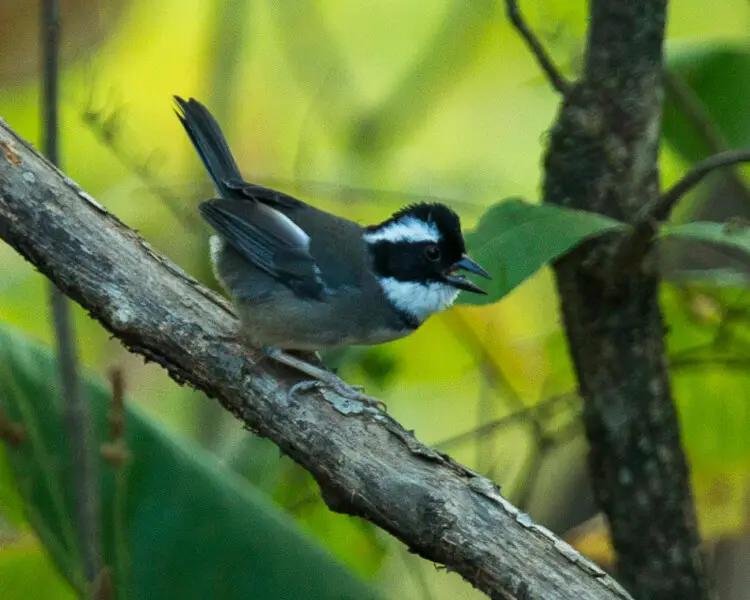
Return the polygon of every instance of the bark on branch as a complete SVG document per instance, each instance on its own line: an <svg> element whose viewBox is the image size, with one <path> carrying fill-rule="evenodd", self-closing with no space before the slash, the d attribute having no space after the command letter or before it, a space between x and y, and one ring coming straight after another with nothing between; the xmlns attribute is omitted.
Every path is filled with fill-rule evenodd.
<svg viewBox="0 0 750 600"><path fill-rule="evenodd" d="M328 505L335 511L363 517L393 534L424 558L446 565L493 598L625 599L630 597L610 577L548 531L535 525L502 497L494 483L424 445L391 418L329 394L328 401L315 394L287 401L288 388L299 380L299 375L263 358L259 353L226 343L235 330L235 320L227 303L152 250L141 238L58 171L0 120L0 235L133 351L161 364L178 383L187 382L215 398L256 433L267 437L314 476Z"/></svg>

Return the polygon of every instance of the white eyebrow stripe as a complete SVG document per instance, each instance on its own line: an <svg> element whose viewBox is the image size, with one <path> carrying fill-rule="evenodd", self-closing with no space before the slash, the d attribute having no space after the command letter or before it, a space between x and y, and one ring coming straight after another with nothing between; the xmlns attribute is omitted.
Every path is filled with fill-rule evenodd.
<svg viewBox="0 0 750 600"><path fill-rule="evenodd" d="M406 217L391 223L373 232L367 232L363 235L366 242L375 243L383 241L395 243L398 242L432 242L437 243L440 239L440 234L435 224L426 222L413 217Z"/></svg>

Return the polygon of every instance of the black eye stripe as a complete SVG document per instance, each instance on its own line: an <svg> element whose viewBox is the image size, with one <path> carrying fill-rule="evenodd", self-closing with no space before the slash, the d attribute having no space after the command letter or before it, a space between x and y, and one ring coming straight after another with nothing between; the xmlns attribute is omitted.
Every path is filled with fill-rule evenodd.
<svg viewBox="0 0 750 600"><path fill-rule="evenodd" d="M372 267L376 276L381 277L391 277L401 281L425 282L436 281L441 281L443 273L455 262L460 259L463 251L461 248L451 248L447 243L438 244L439 256L436 260L427 257L427 248L437 246L431 242L395 242L381 241L369 245L370 252L372 259Z"/></svg>
<svg viewBox="0 0 750 600"><path fill-rule="evenodd" d="M426 246L424 252L426 257L431 260L437 260L440 258L441 254L440 248L436 244L431 244Z"/></svg>

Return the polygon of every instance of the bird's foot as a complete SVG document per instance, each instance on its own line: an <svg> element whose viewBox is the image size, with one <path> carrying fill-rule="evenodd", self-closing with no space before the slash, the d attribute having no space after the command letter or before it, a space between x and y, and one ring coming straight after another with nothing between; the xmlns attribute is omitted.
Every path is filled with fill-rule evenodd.
<svg viewBox="0 0 750 600"><path fill-rule="evenodd" d="M382 401L364 394L362 386L351 386L336 375L325 369L309 363L288 353L275 348L267 347L263 349L267 356L281 363L291 367L308 375L314 379L299 382L291 387L288 393L288 398L292 399L294 395L302 391L308 391L312 389L330 389L347 399L360 402L377 408L385 412L387 407Z"/></svg>
<svg viewBox="0 0 750 600"><path fill-rule="evenodd" d="M308 391L330 389L346 399L356 401L378 409L383 412L387 412L387 405L379 399L363 394L364 386L353 386L348 384L336 376L332 376L336 380L326 378L326 380L317 379L301 381L295 384L289 389L287 397L291 401L297 393Z"/></svg>

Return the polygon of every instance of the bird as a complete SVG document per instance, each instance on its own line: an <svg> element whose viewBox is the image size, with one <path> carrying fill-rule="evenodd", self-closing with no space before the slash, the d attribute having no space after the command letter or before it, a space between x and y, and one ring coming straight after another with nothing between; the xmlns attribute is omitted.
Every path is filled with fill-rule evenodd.
<svg viewBox="0 0 750 600"><path fill-rule="evenodd" d="M353 345L374 345L402 338L416 331L430 316L451 307L461 290L482 295L485 291L461 273L468 272L490 279L489 273L468 256L459 216L445 204L428 202L408 205L376 225L363 225L319 209L289 195L244 180L220 126L208 109L200 101L175 96L175 111L215 187L218 197L201 202L197 209L215 232L209 240L211 262L215 276L232 301L240 322L241 339L262 350L268 357L302 372L312 378L291 387L290 394L309 387L331 387L344 397L383 406L329 371L294 355L293 351L319 351Z"/></svg>

